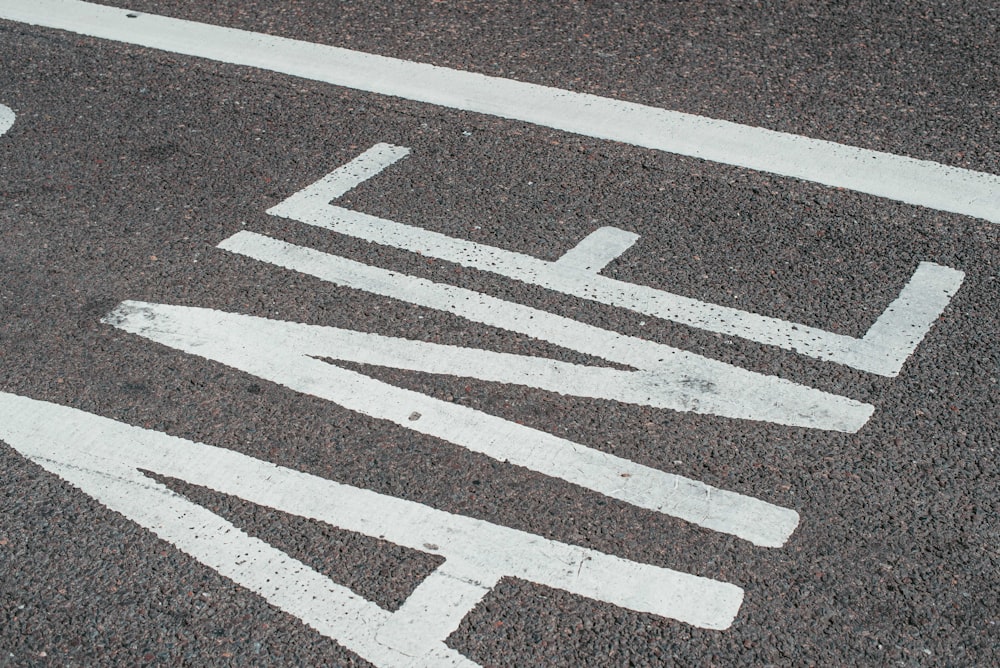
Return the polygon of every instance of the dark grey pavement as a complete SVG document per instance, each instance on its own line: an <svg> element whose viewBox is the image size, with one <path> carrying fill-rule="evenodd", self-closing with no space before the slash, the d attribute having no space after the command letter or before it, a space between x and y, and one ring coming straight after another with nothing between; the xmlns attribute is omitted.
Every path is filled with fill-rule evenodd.
<svg viewBox="0 0 1000 668"><path fill-rule="evenodd" d="M997 463L1000 356L1000 227L988 222L847 191L528 125L0 20L0 99L17 117L0 142L0 390L67 406L567 543L736 584L745 590L744 604L730 629L706 630L511 579L504 579L449 637L448 646L488 666L830 665L985 666L1000 662L1000 468ZM492 3L136 2L131 8L581 91L1000 174L1000 12L995 3L831 3ZM114 329L100 320L123 299L178 304L588 364L580 353L439 312L345 288L218 250L217 243L244 229L434 281L447 282L873 404L876 414L854 435L580 398L499 383L355 365L374 378L481 410L615 455L794 509L801 523L783 548L764 548L587 491ZM355 655L0 444L0 665L368 665ZM411 156L342 198L344 207L553 261L602 224L640 233L640 241L603 272L614 278L859 337L898 293L921 261L965 271L962 287L896 378L889 378L606 306L270 216L264 211L379 141L409 146ZM168 486L390 610L438 564L424 554L172 480Z"/></svg>

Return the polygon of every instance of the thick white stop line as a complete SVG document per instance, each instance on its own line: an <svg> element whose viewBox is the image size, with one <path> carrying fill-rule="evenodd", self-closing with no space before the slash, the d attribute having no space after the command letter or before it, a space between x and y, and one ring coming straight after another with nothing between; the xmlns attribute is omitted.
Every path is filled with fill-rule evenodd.
<svg viewBox="0 0 1000 668"><path fill-rule="evenodd" d="M581 93L262 34L102 6L74 0L6 0L0 4L0 18L234 64L251 66L317 81L458 109L523 121L570 132L816 182L1000 223L1000 176L942 165L937 163Z"/></svg>

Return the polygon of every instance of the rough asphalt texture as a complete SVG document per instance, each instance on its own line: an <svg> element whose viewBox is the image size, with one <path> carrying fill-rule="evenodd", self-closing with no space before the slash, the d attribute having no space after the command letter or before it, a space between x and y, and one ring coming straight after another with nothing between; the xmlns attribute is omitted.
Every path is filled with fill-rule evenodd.
<svg viewBox="0 0 1000 668"><path fill-rule="evenodd" d="M1000 661L1000 475L996 457L1000 354L1000 228L987 222L768 175L251 70L0 21L0 98L18 117L0 143L0 389L226 448L328 478L624 557L735 583L747 591L741 613L728 631L709 631L507 579L470 614L447 644L485 666L813 665L991 665ZM838 7L760 3L575 3L552 7L517 3L221 2L135 2L133 8L616 97L1000 174L1000 10L987 1L956 7L900 2ZM580 362L594 361L562 348L432 311L335 286L216 249L215 244L243 228L401 272L456 284L872 403L877 413L858 434L848 435L643 408L465 379L355 366L374 377L470 406L655 467L797 509L801 524L784 548L766 549L597 495L113 329L99 320L124 298L180 304ZM0 665L366 665L348 651L0 445ZM341 200L349 208L552 260L602 224L641 233L639 243L604 271L608 276L860 337L924 260L966 271L965 284L897 378L885 378L577 299L268 216L265 210L381 140L411 147L412 155ZM392 610L437 563L432 557L166 479L172 488Z"/></svg>

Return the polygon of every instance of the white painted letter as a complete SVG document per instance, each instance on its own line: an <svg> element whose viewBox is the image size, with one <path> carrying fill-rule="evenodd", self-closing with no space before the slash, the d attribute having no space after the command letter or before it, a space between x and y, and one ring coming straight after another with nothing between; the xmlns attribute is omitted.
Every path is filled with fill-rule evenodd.
<svg viewBox="0 0 1000 668"><path fill-rule="evenodd" d="M433 360L404 359L416 346L425 344L343 330L273 320L206 309L124 301L104 322L182 351L214 360L304 393L327 399L348 409L439 438L493 458L553 476L634 505L678 517L707 528L736 535L763 546L781 546L797 525L798 515L794 511L640 465L477 410L390 385L316 358L344 359L412 368L452 371L461 365L471 374L479 351L465 351L464 359L449 361L439 354ZM516 356L504 357L521 361L521 373L533 371L533 367ZM498 377L507 372L493 367Z"/></svg>
<svg viewBox="0 0 1000 668"><path fill-rule="evenodd" d="M897 300L890 305L864 337L860 339L730 307L705 302L642 285L633 284L600 275L600 270L637 241L638 235L608 226L592 233L553 263L527 255L460 239L329 204L334 199L408 155L409 149L379 143L353 160L271 208L268 213L367 240L485 271L573 296L718 333L738 337L885 376L895 377L962 283L964 272L926 262L920 264Z"/></svg>
<svg viewBox="0 0 1000 668"><path fill-rule="evenodd" d="M249 232L240 232L219 244L220 248L307 274L334 283L460 315L472 321L520 333L640 370L636 372L616 372L598 367L576 367L590 377L579 392L569 390L576 381L557 384L561 389L532 382L512 381L583 396L601 397L683 411L853 433L862 427L873 413L873 406L774 377L760 374L672 347L598 328L561 316L465 289L392 272ZM617 373L617 387L602 385ZM479 363L489 365L484 352ZM622 386L626 378L630 388Z"/></svg>
<svg viewBox="0 0 1000 668"><path fill-rule="evenodd" d="M132 426L74 409L0 392L0 437L24 456L238 584L244 586L377 666L476 666L444 643L461 621L502 577L513 577L638 611L658 615L708 629L727 629L742 604L743 591L735 585L628 560L327 480L219 448ZM145 476L142 469L350 531L384 539L404 547L444 557L446 561L416 589L397 612L390 613L265 542L252 537L229 522Z"/></svg>

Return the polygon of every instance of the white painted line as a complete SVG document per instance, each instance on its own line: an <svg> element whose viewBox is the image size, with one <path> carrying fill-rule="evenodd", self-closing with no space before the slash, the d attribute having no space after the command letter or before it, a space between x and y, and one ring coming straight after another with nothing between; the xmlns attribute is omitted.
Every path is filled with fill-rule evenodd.
<svg viewBox="0 0 1000 668"><path fill-rule="evenodd" d="M15 119L15 113L8 107L0 104L0 136L4 135L10 128L13 124Z"/></svg>
<svg viewBox="0 0 1000 668"><path fill-rule="evenodd" d="M501 461L552 476L633 505L683 519L706 528L734 535L762 546L781 547L798 524L797 512L740 494L711 487L700 482L663 472L474 409L394 386L317 359L339 354L328 338L330 328L267 319L212 310L128 301L121 304L103 322L175 349L213 360L287 387L331 401L347 409L446 441Z"/></svg>
<svg viewBox="0 0 1000 668"><path fill-rule="evenodd" d="M796 388L786 388L785 381L740 370L730 373L721 362L705 359L706 369L680 363L674 368L632 371L562 362L548 358L513 354L412 340L331 327L312 327L298 323L265 320L254 325L290 350L316 358L470 378L492 382L520 385L571 396L600 399L673 410L751 419L762 416L774 419L776 400L767 395L777 387L779 396L796 394ZM799 414L815 410L815 403L801 403L787 408L787 421L797 419ZM817 391L802 387L798 392L813 393L812 400L828 398ZM832 401L847 401L832 394ZM242 324L240 315L232 325ZM721 367L722 377L712 366Z"/></svg>
<svg viewBox="0 0 1000 668"><path fill-rule="evenodd" d="M727 335L735 336L885 376L895 377L965 279L961 271L926 262L920 265L901 295L861 339L687 297L598 275L603 266L625 251L638 239L638 235L610 227L598 229L556 262L547 262L527 255L456 238L327 204L361 182L355 175L363 173L371 177L408 154L408 149L379 143L350 162L268 210L272 214L351 236L471 267L574 296Z"/></svg>
<svg viewBox="0 0 1000 668"><path fill-rule="evenodd" d="M321 207L342 196L362 183L378 175L388 167L409 155L410 148L383 143L378 143L362 153L348 163L335 170L309 186L293 194L286 202L294 202L295 207L308 210L317 207Z"/></svg>
<svg viewBox="0 0 1000 668"><path fill-rule="evenodd" d="M498 582L499 577L466 567L468 573L464 574L447 562L437 569L420 584L393 615L390 620L379 628L375 638L382 644L397 648L411 656L420 656L432 651L436 638L446 638L458 628L464 618Z"/></svg>
<svg viewBox="0 0 1000 668"><path fill-rule="evenodd" d="M964 280L964 272L929 262L921 262L915 272L898 297L884 311L852 351L856 358L854 363L845 362L856 368L871 368L879 366L888 377L897 375L903 364L950 302Z"/></svg>
<svg viewBox="0 0 1000 668"><path fill-rule="evenodd" d="M586 94L279 37L68 0L5 0L0 6L0 18L239 65L245 65L345 87L536 124L586 136L595 137L801 179L1000 223L1000 176L942 165L937 163Z"/></svg>
<svg viewBox="0 0 1000 668"><path fill-rule="evenodd" d="M640 235L613 227L603 227L596 230L582 240L574 247L568 251L553 264L555 269L575 273L579 272L597 274L626 251L638 241Z"/></svg>
<svg viewBox="0 0 1000 668"><path fill-rule="evenodd" d="M581 394L706 414L853 433L860 429L875 411L871 405L774 377L760 374L676 348L606 330L557 315L462 288L396 273L245 231L222 241L217 247L303 273L333 283L459 315L475 322L514 331L646 372L634 375L619 374L619 387L600 387L615 376L616 371L594 369L586 381L581 374L570 374L570 366L549 365L549 382L542 382L537 366L497 364L488 379L517 382L571 394L571 383L581 382ZM451 369L464 365L463 375L476 376L480 358L474 354L462 364L456 354ZM437 372L447 372L448 362L438 363ZM562 380L553 379L557 366L563 373ZM333 358L346 352L341 346L338 353L323 353ZM394 355L399 360L407 356L401 350ZM379 363L369 356L368 363ZM433 364L428 357L422 364Z"/></svg>
<svg viewBox="0 0 1000 668"><path fill-rule="evenodd" d="M121 423L74 409L0 392L0 437L24 456L223 575L242 585L378 666L476 665L444 644L446 637L501 577L513 577L641 612L650 613L708 629L728 629L742 604L743 591L735 585L628 560L327 480L220 448ZM443 557L446 561L396 613L390 613L212 513L145 476L140 470L178 479L271 508ZM420 610L445 616L440 620L419 619Z"/></svg>

